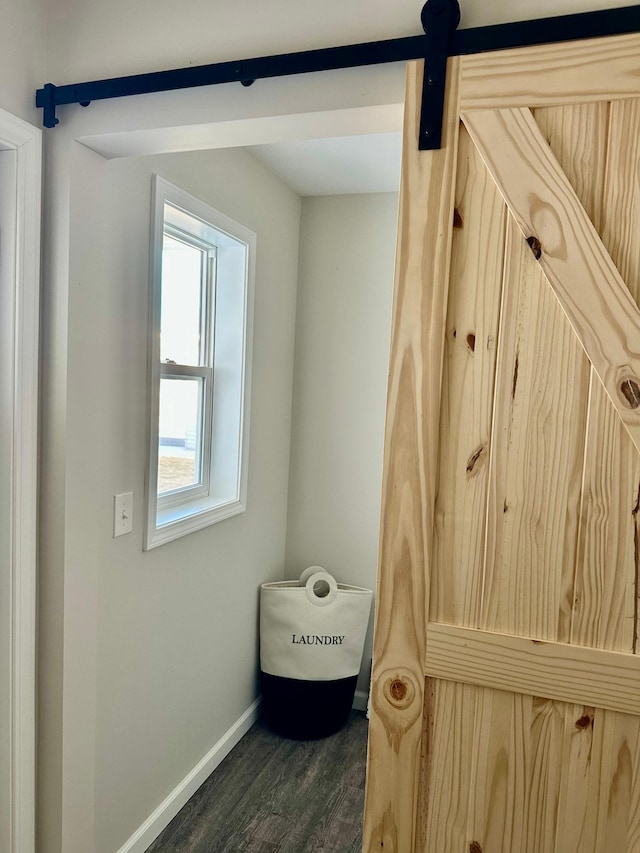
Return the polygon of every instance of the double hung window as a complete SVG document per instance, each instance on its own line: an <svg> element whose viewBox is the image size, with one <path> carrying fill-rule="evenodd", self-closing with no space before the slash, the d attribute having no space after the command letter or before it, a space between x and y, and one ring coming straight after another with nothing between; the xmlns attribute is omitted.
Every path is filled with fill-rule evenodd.
<svg viewBox="0 0 640 853"><path fill-rule="evenodd" d="M153 228L151 269L150 408L151 415L147 494L147 549L242 511L245 507L248 440L248 410L251 315L255 235L196 198L158 177L154 178Z"/></svg>

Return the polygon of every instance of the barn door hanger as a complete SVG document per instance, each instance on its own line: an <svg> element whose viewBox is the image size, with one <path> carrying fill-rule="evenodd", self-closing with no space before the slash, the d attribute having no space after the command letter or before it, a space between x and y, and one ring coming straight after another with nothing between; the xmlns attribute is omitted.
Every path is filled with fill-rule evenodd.
<svg viewBox="0 0 640 853"><path fill-rule="evenodd" d="M422 9L421 20L426 36L426 52L424 66L421 111L418 145L420 150L435 150L441 147L442 120L443 115L447 57L452 53L453 35L460 21L460 9L458 0L428 0Z"/></svg>
<svg viewBox="0 0 640 853"><path fill-rule="evenodd" d="M459 30L460 10L458 0L427 0L420 16L425 33L425 61L418 145L420 150L433 150L441 147L441 137L447 57L573 41L640 32L640 5L548 17Z"/></svg>

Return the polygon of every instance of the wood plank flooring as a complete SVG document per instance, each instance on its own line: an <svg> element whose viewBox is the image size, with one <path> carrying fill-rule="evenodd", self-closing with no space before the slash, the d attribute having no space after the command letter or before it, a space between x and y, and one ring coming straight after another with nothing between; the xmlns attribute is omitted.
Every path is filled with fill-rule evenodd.
<svg viewBox="0 0 640 853"><path fill-rule="evenodd" d="M148 849L147 853L361 853L367 737L367 721L363 713L354 711L344 729L332 737L316 741L289 741L271 733L261 721L257 722Z"/></svg>

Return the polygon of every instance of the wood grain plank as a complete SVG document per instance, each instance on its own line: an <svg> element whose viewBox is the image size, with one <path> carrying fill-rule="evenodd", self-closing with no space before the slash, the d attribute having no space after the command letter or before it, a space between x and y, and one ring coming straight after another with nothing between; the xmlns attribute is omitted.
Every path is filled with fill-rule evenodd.
<svg viewBox="0 0 640 853"><path fill-rule="evenodd" d="M631 651L634 644L635 598L635 554L636 516L633 511L637 503L639 476L638 455L600 383L592 376L583 480L583 491L574 601L572 608L571 642L600 648ZM593 189L570 180L637 303L639 282L640 254L635 237L640 221L640 183L636 164L640 152L637 136L640 130L638 100L606 104L606 115L601 111L605 105L593 105L591 125L585 125L585 138L597 134L599 139L596 149L603 152L601 165L593 164Z"/></svg>
<svg viewBox="0 0 640 853"><path fill-rule="evenodd" d="M594 850L625 850L632 805L633 764L637 761L638 719L632 715L610 712L596 714L594 720L594 745L590 769L594 774L593 783L590 787L590 801L587 813L594 817ZM594 751L598 754L600 771L595 778Z"/></svg>
<svg viewBox="0 0 640 853"><path fill-rule="evenodd" d="M570 642L604 649L633 652L635 645L636 562L638 558L636 546L640 469L638 454L603 388L595 374L592 380L583 483L580 530L578 539L577 566L573 601Z"/></svg>
<svg viewBox="0 0 640 853"><path fill-rule="evenodd" d="M483 688L479 692L476 716L473 725L474 732L472 778L467 831L468 849L472 850L474 842L481 850L522 851L524 840L527 789L528 735L531 725L532 697Z"/></svg>
<svg viewBox="0 0 640 853"><path fill-rule="evenodd" d="M566 644L434 623L430 623L427 632L428 652L424 675L566 702L572 704L580 703L631 714L640 714L640 658L636 656Z"/></svg>
<svg viewBox="0 0 640 853"><path fill-rule="evenodd" d="M532 701L531 721L529 738L528 785L526 808L526 822L522 852L527 853L541 853L554 850L558 816L558 804L562 771L562 767L559 758L562 753L564 729L565 706L560 703L536 697Z"/></svg>
<svg viewBox="0 0 640 853"><path fill-rule="evenodd" d="M441 409L439 483L435 515L434 549L430 605L430 619L476 627L481 602L491 430L505 235L506 208L476 149L465 130L461 128L459 144L449 300L446 330Z"/></svg>
<svg viewBox="0 0 640 853"><path fill-rule="evenodd" d="M519 226L528 240L543 271L636 447L640 447L640 312L575 193L540 132L529 110L501 110L465 113L464 120Z"/></svg>
<svg viewBox="0 0 640 853"><path fill-rule="evenodd" d="M504 107L529 107L563 105L628 98L637 95L640 72L640 33L626 35L546 45L465 56L462 65L461 92L461 109L494 109Z"/></svg>
<svg viewBox="0 0 640 853"><path fill-rule="evenodd" d="M636 304L640 304L640 245L637 237L640 227L640 97L634 99L612 103L610 107L607 165L603 202L602 239L623 277ZM621 532L621 540L624 544L624 556L614 568L619 588L625 590L622 624L622 628L612 636L611 630L604 635L607 647L631 648L637 654L640 541L640 457L619 426L621 453L614 475L618 482L618 504L609 511L613 522L613 512L619 512L625 528ZM620 847L624 847L623 833L619 830L614 838L609 818L615 806L619 823L625 828L629 853L640 848L637 825L640 808L640 719L611 713L612 739L621 747L610 752L619 756L617 771L611 778L609 789L603 788L598 813L608 820L600 820L599 837L603 849L613 849L620 837ZM623 772L625 750L631 752L631 777ZM608 560L610 570L607 580L610 584L611 560Z"/></svg>
<svg viewBox="0 0 640 853"><path fill-rule="evenodd" d="M481 691L474 686L458 684L449 681L433 680L433 723L429 762L434 771L430 777L430 784L426 793L425 811L428 819L422 822L422 836L416 849L422 853L451 853L468 848L467 827L469 805L473 783L472 766L473 745L475 737L478 701Z"/></svg>
<svg viewBox="0 0 640 853"><path fill-rule="evenodd" d="M601 233L603 242L621 273L636 303L640 303L640 241L638 237L640 230L640 81L636 98L611 104L610 111L607 164L604 193L603 217Z"/></svg>
<svg viewBox="0 0 640 853"><path fill-rule="evenodd" d="M540 108L533 110L535 121L588 215L596 229L601 234L602 224L604 186L605 182L610 104L605 102L573 104L560 107Z"/></svg>
<svg viewBox="0 0 640 853"><path fill-rule="evenodd" d="M461 128L458 156L452 254L443 376L440 433L440 460L431 589L431 612L436 618L473 625L477 621L480 605L492 408L501 288L506 207L467 133ZM418 850L439 853L461 849L466 840L470 794L470 765L478 689L465 685L434 682L432 751L422 773L423 806Z"/></svg>
<svg viewBox="0 0 640 853"><path fill-rule="evenodd" d="M512 219L508 228L490 469L490 492L488 512L481 628L554 640L558 637L560 619L572 592L588 388L588 364L581 347Z"/></svg>
<svg viewBox="0 0 640 853"><path fill-rule="evenodd" d="M364 835L364 850L404 853L413 849L417 822L424 688L423 672L439 444L438 437L442 365L450 261L459 114L457 92L459 61L455 58L448 63L443 148L435 152L418 152L417 144L422 76L422 63L408 65L403 162L387 411L380 550Z"/></svg>
<svg viewBox="0 0 640 853"><path fill-rule="evenodd" d="M612 491L616 488L609 474L613 469L608 465L611 445L608 441L612 428L617 436L624 432L624 442L631 443L598 379L591 369L588 393L587 423L575 424L578 429L586 429L580 508L576 514L573 494L571 500L572 516L578 518L578 534L572 525L573 543L569 536L567 541L571 549L565 564L564 593L556 639L561 642L571 642L576 608L582 599L581 581L585 573L585 567L597 560L602 569L602 580L604 584L617 575L610 567L620 565L624 556L616 547L616 515L608 511ZM535 120L595 228L601 232L610 105L605 102L538 109L534 111ZM611 626L617 625L615 617L610 620L591 598L590 615ZM578 645L593 645L587 637L573 636ZM597 592L602 588L599 584L592 592ZM616 648L600 644L598 648ZM577 555L574 546L574 542L578 542ZM594 622L588 622L598 632Z"/></svg>
<svg viewBox="0 0 640 853"><path fill-rule="evenodd" d="M635 756L638 749L638 734L637 717L612 711L579 706L567 709L565 744L562 757L571 784L563 786L559 810L560 819L555 853L582 853L586 850L602 853L609 851L627 851L630 821L634 819L633 802Z"/></svg>
<svg viewBox="0 0 640 853"><path fill-rule="evenodd" d="M582 705L566 705L563 744L559 757L563 772L563 784L561 788L558 809L558 825L555 845L550 849L557 853L580 853L587 848L583 847L584 824L588 820L587 811L589 797L590 777L589 772L592 758L593 742L593 728L596 712L595 708Z"/></svg>
<svg viewBox="0 0 640 853"><path fill-rule="evenodd" d="M640 853L640 761L637 759L640 754L640 731L632 748L632 753L635 758L633 766L633 776L631 786L631 803L628 827L626 853Z"/></svg>
<svg viewBox="0 0 640 853"><path fill-rule="evenodd" d="M452 254L443 374L440 432L440 461L436 507L430 605L431 619L475 626L480 611L491 428L505 232L506 207L469 136L461 126L458 152ZM422 768L421 783L423 790L418 850L440 853L462 849L466 838L470 793L470 762L478 688L436 681L433 696L431 753Z"/></svg>
<svg viewBox="0 0 640 853"><path fill-rule="evenodd" d="M558 482L551 488L557 513L565 522L564 534L553 553L560 564L543 565L540 570L546 575L552 568L553 610L558 612L555 633L550 612L546 636L567 643L570 638L576 563L575 544L579 527L581 486L579 451L584 448L585 410L589 411L590 370L576 338L573 343L581 352L579 379L571 372L566 375L567 386L573 385L576 406L565 425L556 425L555 432L562 446L568 437L574 452L572 466L568 469L561 464L558 468ZM536 109L534 113L536 122L581 202L596 226L602 203L609 104L602 102ZM559 803L563 785L573 784L560 761L565 735L567 705L553 700L534 698L530 737L529 782L524 850L528 853L546 853L555 849L559 818ZM558 349L564 353L567 344L564 337L569 324L563 316L565 329L552 311L549 316L559 328ZM553 333L549 342L552 352L556 350ZM555 387L562 390L563 376ZM535 388L533 394L545 393L539 388ZM559 374L552 370L556 383ZM561 311L556 301L555 312Z"/></svg>

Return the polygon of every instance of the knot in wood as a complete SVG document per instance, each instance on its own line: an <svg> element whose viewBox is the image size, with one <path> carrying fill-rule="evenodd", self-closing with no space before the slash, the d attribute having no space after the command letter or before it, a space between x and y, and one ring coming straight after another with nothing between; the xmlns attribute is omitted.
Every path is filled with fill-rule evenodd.
<svg viewBox="0 0 640 853"><path fill-rule="evenodd" d="M467 475L473 475L474 470L478 471L484 463L486 454L486 449L484 445L481 445L470 457L466 466L466 471Z"/></svg>
<svg viewBox="0 0 640 853"><path fill-rule="evenodd" d="M528 237L526 241L532 252L536 260L539 260L542 254L542 248L540 240L536 236L532 235L533 236Z"/></svg>
<svg viewBox="0 0 640 853"><path fill-rule="evenodd" d="M637 409L640 404L640 386L636 380L628 378L619 383L619 392L624 400L631 409Z"/></svg>
<svg viewBox="0 0 640 853"><path fill-rule="evenodd" d="M594 723L594 719L593 714L586 713L578 719L575 724L576 728L580 730L584 730L590 726L593 727Z"/></svg>
<svg viewBox="0 0 640 853"><path fill-rule="evenodd" d="M407 692L407 687L405 683L399 679L394 679L390 686L390 691L391 695L395 701L401 702L406 696Z"/></svg>
<svg viewBox="0 0 640 853"><path fill-rule="evenodd" d="M398 672L390 673L390 677L383 682L383 694L387 702L391 704L395 709L403 711L409 708L414 704L416 697L416 688L412 678Z"/></svg>

